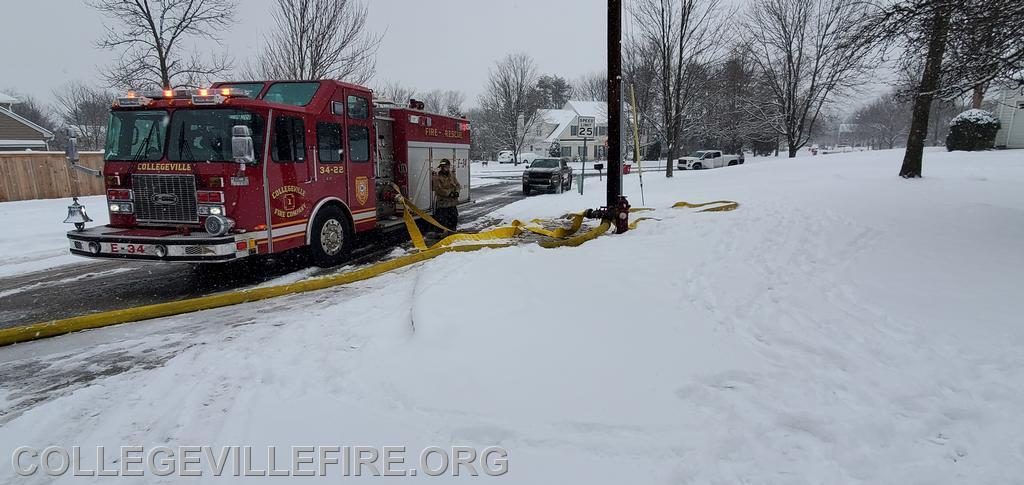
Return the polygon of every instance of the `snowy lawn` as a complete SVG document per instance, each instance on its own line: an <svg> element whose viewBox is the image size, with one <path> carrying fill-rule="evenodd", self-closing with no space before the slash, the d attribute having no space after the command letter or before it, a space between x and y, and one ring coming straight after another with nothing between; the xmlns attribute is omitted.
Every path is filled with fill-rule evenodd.
<svg viewBox="0 0 1024 485"><path fill-rule="evenodd" d="M73 256L69 252L69 243L64 233L73 229L73 225L63 223L67 213L67 208L72 202L72 198L21 201L0 203L0 220L4 220L8 227L0 233L0 277L11 276L71 264L87 262L85 258ZM80 197L80 203L86 206L87 213L95 222L89 223L89 227L108 224L108 215L105 196Z"/></svg>
<svg viewBox="0 0 1024 485"><path fill-rule="evenodd" d="M419 266L346 288L89 332L0 349L0 372L60 372L109 353L129 362L188 341L159 364L99 377L73 391L32 407L0 426L0 452L22 446L215 445L310 445L501 446L509 450L509 474L496 480L520 484L722 483L1011 484L1024 477L1024 300L1020 283L1024 273L1024 151L971 154L927 152L923 181L897 178L902 151L887 151L784 160L759 159L742 166L663 177L645 174L646 206L660 209L634 232L597 239L581 247L547 250L532 246L442 256ZM549 216L600 205L604 190L590 179L584 198L572 193L531 197L500 210L505 219ZM743 205L729 214L666 209L673 201L702 201L734 199ZM642 205L635 174L624 183L633 206ZM14 476L7 459L0 461L2 481ZM0 400L14 402L20 389L5 389Z"/></svg>

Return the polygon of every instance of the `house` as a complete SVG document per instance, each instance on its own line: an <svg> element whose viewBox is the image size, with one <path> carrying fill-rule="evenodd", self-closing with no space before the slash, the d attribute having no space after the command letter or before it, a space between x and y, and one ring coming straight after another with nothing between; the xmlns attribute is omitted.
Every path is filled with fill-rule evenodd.
<svg viewBox="0 0 1024 485"><path fill-rule="evenodd" d="M1001 128L995 139L995 146L1002 148L1024 148L1024 93L1019 89L1002 89L994 112L1001 122Z"/></svg>
<svg viewBox="0 0 1024 485"><path fill-rule="evenodd" d="M20 102L16 99L0 92L0 151L23 151L27 150L42 151L49 151L49 142L55 137L53 133L14 112L12 107Z"/></svg>
<svg viewBox="0 0 1024 485"><path fill-rule="evenodd" d="M560 109L543 109L538 111L535 122L530 126L522 150L548 156L552 147L557 143L561 157L584 158L591 160L602 160L606 158L606 147L608 123L607 118L607 104L603 102L581 101L569 101ZM581 116L595 118L595 133L592 139L585 140L578 136L578 120Z"/></svg>

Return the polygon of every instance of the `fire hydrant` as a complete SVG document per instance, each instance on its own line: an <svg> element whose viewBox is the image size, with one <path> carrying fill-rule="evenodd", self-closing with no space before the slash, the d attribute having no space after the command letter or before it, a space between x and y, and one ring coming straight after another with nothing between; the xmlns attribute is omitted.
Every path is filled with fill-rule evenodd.
<svg viewBox="0 0 1024 485"><path fill-rule="evenodd" d="M614 216L613 223L616 229L616 234L622 234L629 230L629 223L630 205L625 196L618 196L618 202L612 211Z"/></svg>

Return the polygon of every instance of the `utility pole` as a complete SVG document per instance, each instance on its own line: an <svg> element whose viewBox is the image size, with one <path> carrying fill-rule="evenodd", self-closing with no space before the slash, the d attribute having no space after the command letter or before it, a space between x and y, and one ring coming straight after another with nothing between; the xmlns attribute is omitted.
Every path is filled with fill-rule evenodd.
<svg viewBox="0 0 1024 485"><path fill-rule="evenodd" d="M588 210L584 213L587 217L600 218L613 223L617 234L622 234L628 230L630 205L622 193L622 129L621 36L622 0L608 0L608 47L607 51L608 89L607 109L608 113L608 173L606 205L597 210Z"/></svg>
<svg viewBox="0 0 1024 485"><path fill-rule="evenodd" d="M622 190L621 119L622 93L621 84L621 0L608 0L608 45L607 50L608 96L607 104L608 112L608 165L609 179L607 183L607 207L611 209L619 205Z"/></svg>
<svg viewBox="0 0 1024 485"><path fill-rule="evenodd" d="M608 87L608 166L609 178L607 184L607 210L613 217L612 221L618 234L628 231L630 207L626 197L622 195L622 122L623 118L622 89L622 49L621 45L622 13L621 0L608 0L608 51L607 55Z"/></svg>

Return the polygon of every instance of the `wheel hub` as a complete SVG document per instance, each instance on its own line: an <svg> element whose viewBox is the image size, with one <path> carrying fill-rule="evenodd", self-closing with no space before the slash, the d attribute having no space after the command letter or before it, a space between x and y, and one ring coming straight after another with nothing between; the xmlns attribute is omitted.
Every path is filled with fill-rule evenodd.
<svg viewBox="0 0 1024 485"><path fill-rule="evenodd" d="M337 255L342 249L344 241L344 232L342 224L337 219L331 219L326 221L321 230L321 235L320 239L322 248L325 254L332 256Z"/></svg>

